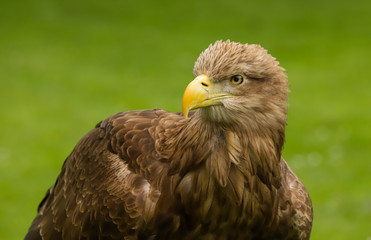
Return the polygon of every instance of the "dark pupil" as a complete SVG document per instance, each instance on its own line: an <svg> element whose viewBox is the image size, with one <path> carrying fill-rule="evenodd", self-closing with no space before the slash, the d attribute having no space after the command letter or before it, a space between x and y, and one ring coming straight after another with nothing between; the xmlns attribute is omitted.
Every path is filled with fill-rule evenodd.
<svg viewBox="0 0 371 240"><path fill-rule="evenodd" d="M242 77L238 75L233 77L233 82L236 83L240 83L242 78Z"/></svg>

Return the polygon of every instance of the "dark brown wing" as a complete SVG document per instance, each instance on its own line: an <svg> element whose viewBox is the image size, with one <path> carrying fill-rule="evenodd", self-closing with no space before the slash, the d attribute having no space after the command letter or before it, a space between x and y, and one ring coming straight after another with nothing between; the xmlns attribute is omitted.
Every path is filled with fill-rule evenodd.
<svg viewBox="0 0 371 240"><path fill-rule="evenodd" d="M119 113L98 124L96 128L83 137L66 160L55 184L51 187L40 205L37 217L33 222L25 239L123 239L123 236L129 236L134 233L154 211L154 206L159 197L160 193L157 187L151 185L151 169L158 172L164 162L157 161L160 157L155 148L155 141L150 133L157 123L159 115L171 114L160 110L148 110ZM174 118L181 118L181 116L172 114ZM147 233L143 232L143 238Z"/></svg>
<svg viewBox="0 0 371 240"><path fill-rule="evenodd" d="M283 182L281 190L281 201L280 216L281 222L289 222L284 224L281 223L281 226L289 225L289 235L293 237L288 239L295 239L306 240L310 238L313 216L313 212L311 200L309 195L306 189L299 179L290 168L283 158L281 160L281 172L283 177L282 180Z"/></svg>

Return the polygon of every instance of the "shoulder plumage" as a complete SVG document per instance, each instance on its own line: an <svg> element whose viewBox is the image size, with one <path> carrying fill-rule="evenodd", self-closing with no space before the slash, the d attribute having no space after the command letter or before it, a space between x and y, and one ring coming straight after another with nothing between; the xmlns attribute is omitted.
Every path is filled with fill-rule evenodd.
<svg viewBox="0 0 371 240"><path fill-rule="evenodd" d="M122 234L129 237L131 229L137 228L141 218L148 222L153 218L155 204L159 198L160 192L156 183L162 175L164 163L158 160L162 158L156 148L156 142L161 142L169 126L174 126L182 116L155 109L154 110L134 111L118 113L98 123L95 128L85 135L79 142L64 163L61 171L56 182L49 190L39 208L38 215L31 226L26 239L33 239L37 236L42 239L78 239L86 235L103 236L108 233L107 237L111 239L121 238Z"/></svg>

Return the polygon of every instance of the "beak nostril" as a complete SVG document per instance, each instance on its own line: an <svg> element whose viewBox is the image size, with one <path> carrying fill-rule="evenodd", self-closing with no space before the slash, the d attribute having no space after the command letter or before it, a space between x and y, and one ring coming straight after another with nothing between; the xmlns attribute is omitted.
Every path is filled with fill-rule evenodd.
<svg viewBox="0 0 371 240"><path fill-rule="evenodd" d="M203 82L201 82L201 86L202 85L206 87L208 87L208 84L207 84Z"/></svg>

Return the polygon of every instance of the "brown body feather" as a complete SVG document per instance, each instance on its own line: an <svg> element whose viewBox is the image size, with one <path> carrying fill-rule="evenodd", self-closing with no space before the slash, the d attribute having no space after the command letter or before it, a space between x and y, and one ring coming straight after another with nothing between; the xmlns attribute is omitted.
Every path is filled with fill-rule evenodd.
<svg viewBox="0 0 371 240"><path fill-rule="evenodd" d="M220 59L217 42L201 55L195 67L195 75L206 72L216 81L228 77L228 72L244 71L252 77L265 80L253 80L244 91L248 93L249 99L238 97L225 102L223 106L213 106L200 109L187 120L180 114L169 113L162 110L148 110L119 113L101 122L80 141L65 162L56 183L51 187L39 207L38 213L25 239L309 239L312 219L312 208L309 196L303 185L281 157L286 120L286 105L287 93L285 76L272 57L256 45L248 45L252 63L263 67L254 72L247 68L228 69L221 63L216 67L216 59ZM229 68L234 68L241 60L234 53L229 58L233 60ZM234 43L226 42L228 49L235 47ZM222 55L228 59L229 49ZM238 49L239 54L247 49ZM262 53L263 58L257 58Z"/></svg>

